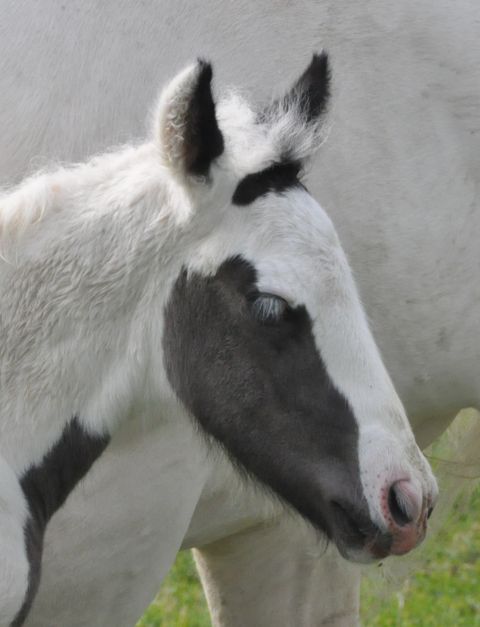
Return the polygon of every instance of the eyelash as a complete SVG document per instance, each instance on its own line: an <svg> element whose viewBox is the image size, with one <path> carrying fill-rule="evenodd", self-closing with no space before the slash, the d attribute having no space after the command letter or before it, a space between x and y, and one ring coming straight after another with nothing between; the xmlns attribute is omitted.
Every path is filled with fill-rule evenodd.
<svg viewBox="0 0 480 627"><path fill-rule="evenodd" d="M257 320L263 323L274 323L280 321L289 307L289 306L286 300L276 295L265 293L259 293L251 303L251 307L253 315Z"/></svg>

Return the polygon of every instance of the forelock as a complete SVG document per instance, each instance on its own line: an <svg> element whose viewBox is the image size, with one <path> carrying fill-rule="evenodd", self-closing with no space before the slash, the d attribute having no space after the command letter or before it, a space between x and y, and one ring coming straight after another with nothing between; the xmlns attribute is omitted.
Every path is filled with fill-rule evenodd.
<svg viewBox="0 0 480 627"><path fill-rule="evenodd" d="M270 140L267 127L258 121L258 114L251 105L239 92L231 91L217 104L217 116L221 130L225 138L225 153L224 158L228 160L228 167L232 169L237 177L241 178L253 172L260 171L275 160L277 156L276 146Z"/></svg>
<svg viewBox="0 0 480 627"><path fill-rule="evenodd" d="M217 115L220 127L225 138L225 152L224 157L227 161L227 167L233 171L238 178L266 169L273 164L289 162L301 163L307 160L325 140L327 133L326 125L311 122L303 115L300 99L291 98L287 100L274 101L260 113L239 92L231 91L217 104Z"/></svg>

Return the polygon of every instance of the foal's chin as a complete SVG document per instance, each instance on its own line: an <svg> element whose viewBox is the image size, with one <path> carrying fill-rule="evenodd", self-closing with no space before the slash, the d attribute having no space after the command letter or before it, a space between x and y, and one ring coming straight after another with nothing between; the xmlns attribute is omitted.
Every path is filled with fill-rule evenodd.
<svg viewBox="0 0 480 627"><path fill-rule="evenodd" d="M341 556L348 561L361 564L369 564L374 563L391 555L392 539L391 534L383 534L379 531L372 538L363 538L362 542L353 541L350 537L339 536L334 539L337 548Z"/></svg>
<svg viewBox="0 0 480 627"><path fill-rule="evenodd" d="M335 532L333 539L341 556L347 560L355 563L368 564L377 562L391 556L396 556L403 555L414 549L423 542L426 534L426 528L420 529L417 526L405 528L405 534L400 537L388 530L383 531L377 528L377 530L368 534L364 533L358 529L354 535Z"/></svg>
<svg viewBox="0 0 480 627"><path fill-rule="evenodd" d="M372 521L365 511L357 510L351 504L347 506L336 502L331 502L328 509L329 529L328 535L337 548L342 557L351 562L366 564L375 562L394 554L399 554L398 549L399 543L394 533L386 527L381 529ZM406 552L414 548L424 538L424 533L421 535L412 529L409 539L409 545L402 544Z"/></svg>

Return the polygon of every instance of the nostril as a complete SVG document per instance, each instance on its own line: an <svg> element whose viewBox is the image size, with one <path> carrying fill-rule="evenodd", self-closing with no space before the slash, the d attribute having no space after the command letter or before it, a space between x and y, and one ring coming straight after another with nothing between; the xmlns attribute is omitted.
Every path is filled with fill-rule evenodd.
<svg viewBox="0 0 480 627"><path fill-rule="evenodd" d="M409 510L410 509L402 491L398 488L398 483L395 483L390 487L388 495L388 506L392 517L395 523L400 526L405 526L414 521L413 518Z"/></svg>
<svg viewBox="0 0 480 627"><path fill-rule="evenodd" d="M427 519L431 519L430 518L433 512L433 506L431 506L428 508L427 515Z"/></svg>

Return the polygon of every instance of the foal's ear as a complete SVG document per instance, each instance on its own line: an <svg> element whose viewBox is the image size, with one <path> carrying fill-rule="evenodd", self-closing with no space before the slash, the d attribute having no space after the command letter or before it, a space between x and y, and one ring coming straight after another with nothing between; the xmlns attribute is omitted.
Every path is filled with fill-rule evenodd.
<svg viewBox="0 0 480 627"><path fill-rule="evenodd" d="M325 113L329 99L330 93L330 72L327 52L323 51L319 54L315 53L312 58L311 62L289 91L284 97L284 102L283 106L286 108L295 107L298 113L302 118L304 122L311 123L316 123L321 116Z"/></svg>
<svg viewBox="0 0 480 627"><path fill-rule="evenodd" d="M155 116L155 140L159 146L164 161L172 170L175 175L207 177L212 161L223 153L224 147L223 136L218 126L211 87L212 69L211 64L199 59L197 63L187 68L175 77L162 92Z"/></svg>
<svg viewBox="0 0 480 627"><path fill-rule="evenodd" d="M330 69L328 55L325 51L314 54L310 63L286 94L275 100L260 113L260 120L271 125L274 132L278 132L280 144L284 146L284 150L292 158L302 159L308 156L318 145L330 96Z"/></svg>

